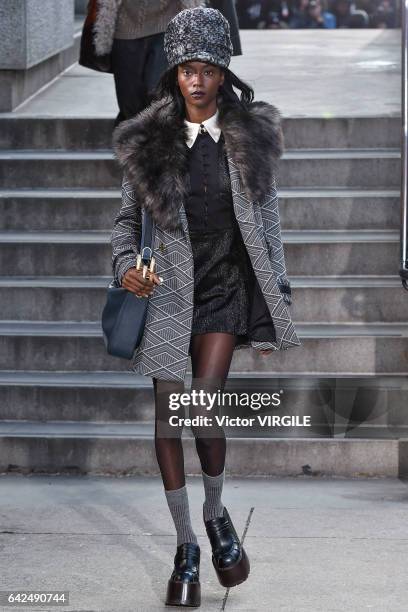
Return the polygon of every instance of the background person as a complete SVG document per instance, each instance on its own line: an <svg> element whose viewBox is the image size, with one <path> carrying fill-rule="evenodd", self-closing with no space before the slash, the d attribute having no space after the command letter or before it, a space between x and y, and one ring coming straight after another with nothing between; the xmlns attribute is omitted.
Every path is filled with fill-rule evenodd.
<svg viewBox="0 0 408 612"><path fill-rule="evenodd" d="M114 125L132 117L145 108L149 101L148 92L156 86L162 73L166 70L167 64L163 48L164 32L170 20L181 10L205 5L203 0L98 0L98 11L94 28L94 45L98 55L111 54L111 60L119 111Z"/></svg>

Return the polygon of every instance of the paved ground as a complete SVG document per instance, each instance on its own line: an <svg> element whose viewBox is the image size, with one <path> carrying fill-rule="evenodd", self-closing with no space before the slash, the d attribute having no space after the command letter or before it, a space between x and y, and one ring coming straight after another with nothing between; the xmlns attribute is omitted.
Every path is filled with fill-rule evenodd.
<svg viewBox="0 0 408 612"><path fill-rule="evenodd" d="M255 88L256 97L278 105L284 117L305 116L356 116L399 115L401 102L400 51L401 38L400 30L334 30L245 31L241 32L244 55L232 58L231 69ZM112 76L100 73L76 66L16 111L18 115L78 116L109 117L116 115L116 102Z"/></svg>
<svg viewBox="0 0 408 612"><path fill-rule="evenodd" d="M248 524L245 545L252 564L250 580L227 593L218 583L211 565L210 552L200 515L203 492L200 478L190 478L188 483L193 519L202 549L202 610L317 612L406 611L408 594L405 563L408 557L407 484L395 479L324 480L304 477L297 479L227 479L224 498L240 535ZM24 589L69 590L71 605L62 609L73 611L146 612L166 609L163 599L175 549L175 539L160 480L135 478L25 476L3 475L0 479L0 539L1 561L0 590Z"/></svg>

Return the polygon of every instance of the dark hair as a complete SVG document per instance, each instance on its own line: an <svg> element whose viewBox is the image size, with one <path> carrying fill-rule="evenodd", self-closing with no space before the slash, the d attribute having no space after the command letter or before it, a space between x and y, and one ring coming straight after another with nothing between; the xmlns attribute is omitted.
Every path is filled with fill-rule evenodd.
<svg viewBox="0 0 408 612"><path fill-rule="evenodd" d="M221 68L225 75L223 85L220 86L218 94L218 106L222 114L231 106L239 106L245 110L254 98L254 92L253 88L241 80L231 71L227 68ZM156 101L170 97L175 101L177 113L178 117L184 117L185 111L185 105L184 98L177 83L178 66L177 65L163 73L157 86L151 93L151 101ZM240 92L239 98L233 88L237 88Z"/></svg>

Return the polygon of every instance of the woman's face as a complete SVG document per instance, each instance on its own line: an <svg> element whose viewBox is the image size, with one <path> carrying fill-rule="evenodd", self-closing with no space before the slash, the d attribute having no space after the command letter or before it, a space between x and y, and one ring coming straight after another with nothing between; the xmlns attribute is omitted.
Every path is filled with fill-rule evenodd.
<svg viewBox="0 0 408 612"><path fill-rule="evenodd" d="M181 92L187 104L193 106L200 108L205 108L215 100L218 92L219 87L224 83L224 73L221 68L212 64L196 61L190 61L179 65L177 74L178 82Z"/></svg>

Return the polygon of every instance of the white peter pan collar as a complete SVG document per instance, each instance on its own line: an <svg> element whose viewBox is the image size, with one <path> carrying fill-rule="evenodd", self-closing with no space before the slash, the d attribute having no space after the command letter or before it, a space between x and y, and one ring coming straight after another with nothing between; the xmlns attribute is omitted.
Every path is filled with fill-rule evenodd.
<svg viewBox="0 0 408 612"><path fill-rule="evenodd" d="M221 134L221 130L218 125L218 119L219 113L218 108L214 115L202 122L202 124L198 123L194 123L190 122L185 119L185 123L187 127L187 136L186 143L189 148L192 147L196 139L200 129L200 125L204 125L206 129L215 142L218 142Z"/></svg>

